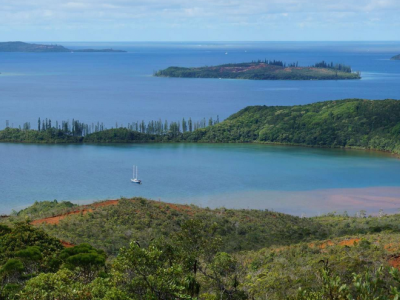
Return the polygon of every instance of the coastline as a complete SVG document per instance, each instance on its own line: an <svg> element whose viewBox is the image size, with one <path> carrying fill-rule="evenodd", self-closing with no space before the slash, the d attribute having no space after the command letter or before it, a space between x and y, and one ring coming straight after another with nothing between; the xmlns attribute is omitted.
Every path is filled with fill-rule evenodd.
<svg viewBox="0 0 400 300"><path fill-rule="evenodd" d="M155 75L151 75L152 77L163 78L168 78L189 79L208 79L229 80L242 80L269 81L336 81L357 80L361 80L362 78L363 77L355 78L340 78L332 79L334 78L318 79L291 79L273 78L267 79L247 78L243 78L215 77L183 77L173 76Z"/></svg>
<svg viewBox="0 0 400 300"><path fill-rule="evenodd" d="M345 188L331 189L323 189L303 191L274 191L270 190L260 191L247 191L219 194L181 199L162 198L158 199L146 198L146 200L164 203L162 204L187 206L194 205L203 208L208 207L212 209L224 208L229 209L234 209L267 210L302 217L317 217L322 215L339 213L340 214L346 212L350 215L354 215L363 210L369 215L375 216L381 211L385 214L394 214L399 213L400 207L400 186L396 187L382 187ZM82 200L66 200L78 205L74 210L78 211L85 209L89 212L88 208L93 207L100 207L110 203L115 206L121 198L106 198L99 200L90 199ZM125 199L132 199L138 197L133 195L130 197L122 197ZM20 210L28 207L34 203L18 208Z"/></svg>
<svg viewBox="0 0 400 300"><path fill-rule="evenodd" d="M366 210L368 214L377 215L381 209L386 213L392 214L397 213L400 208L400 186L398 187L373 187L351 188L325 189L302 191L248 191L214 195L210 197L206 205L212 208L224 207L234 209L266 209L293 215L302 216L316 216L335 212L342 213L345 211L352 215L362 210ZM218 205L213 205L214 199L218 199Z"/></svg>
<svg viewBox="0 0 400 300"><path fill-rule="evenodd" d="M0 144L25 144L48 145L97 145L101 146L108 145L143 144L247 144L266 145L277 146L300 147L304 148L327 149L336 149L356 151L369 152L374 152L387 155L396 159L400 159L400 153L392 152L387 150L383 150L370 148L365 148L353 146L347 147L339 147L311 145L290 143L268 142L253 141L247 142L226 142L186 141L138 141L116 142L105 142L101 143L93 142L51 142L53 143L45 142L38 142L16 141L0 141Z"/></svg>

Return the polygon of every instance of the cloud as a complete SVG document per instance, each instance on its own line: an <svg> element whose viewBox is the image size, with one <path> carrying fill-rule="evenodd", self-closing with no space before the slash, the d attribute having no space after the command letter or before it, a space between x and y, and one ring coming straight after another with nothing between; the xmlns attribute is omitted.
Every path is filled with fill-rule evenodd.
<svg viewBox="0 0 400 300"><path fill-rule="evenodd" d="M199 28L237 27L262 26L267 27L288 26L292 23L293 28L317 28L321 26L335 26L342 27L347 25L353 27L357 23L375 24L375 26L388 27L398 24L398 15L400 15L400 0L250 0L78 0L74 1L54 0L0 0L0 29L4 31L27 27L39 28L42 26L48 28L54 27L59 29L77 26L83 28L101 28L116 24L120 27L161 28L194 27Z"/></svg>

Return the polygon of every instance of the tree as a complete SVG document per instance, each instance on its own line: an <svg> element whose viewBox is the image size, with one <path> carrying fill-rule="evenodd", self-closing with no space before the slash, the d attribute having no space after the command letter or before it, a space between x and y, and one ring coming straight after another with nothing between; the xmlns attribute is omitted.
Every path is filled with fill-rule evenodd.
<svg viewBox="0 0 400 300"><path fill-rule="evenodd" d="M30 246L25 249L18 251L15 253L15 257L18 257L23 263L28 274L35 273L38 271L39 267L39 263L43 258L43 256L39 247L35 246Z"/></svg>
<svg viewBox="0 0 400 300"><path fill-rule="evenodd" d="M22 273L24 269L24 267L22 263L19 259L11 258L4 264L0 270L0 275L2 279L5 283L8 283L17 282Z"/></svg>
<svg viewBox="0 0 400 300"><path fill-rule="evenodd" d="M63 250L60 254L60 259L62 259L64 263L65 267L71 270L76 270L83 281L87 283L91 281L95 278L99 271L103 269L105 266L106 255L104 251L96 249L88 244L81 244L71 248L67 248Z"/></svg>
<svg viewBox="0 0 400 300"><path fill-rule="evenodd" d="M187 130L187 124L185 118L183 118L182 121L182 131L184 134Z"/></svg>
<svg viewBox="0 0 400 300"><path fill-rule="evenodd" d="M192 120L193 119L189 118L188 123L189 128L189 132L192 132L193 131L193 127Z"/></svg>
<svg viewBox="0 0 400 300"><path fill-rule="evenodd" d="M184 272L182 266L173 259L167 255L156 245L152 244L147 248L141 248L138 243L132 242L128 248L122 248L117 258L114 263L114 267L112 272L115 281L115 285L133 299L162 299L166 300L181 299L193 299L190 295L188 290L191 280Z"/></svg>
<svg viewBox="0 0 400 300"><path fill-rule="evenodd" d="M50 300L54 299L61 300L87 300L92 299L90 296L90 285L85 285L75 279L75 275L71 270L64 269L54 273L43 273L34 278L30 279L26 284L24 288L20 293L21 299L27 299Z"/></svg>

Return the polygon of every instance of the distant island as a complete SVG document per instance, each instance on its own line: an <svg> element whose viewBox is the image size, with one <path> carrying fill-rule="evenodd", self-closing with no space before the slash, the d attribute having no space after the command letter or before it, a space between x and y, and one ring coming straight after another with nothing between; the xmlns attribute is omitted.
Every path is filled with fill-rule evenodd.
<svg viewBox="0 0 400 300"><path fill-rule="evenodd" d="M209 66L193 68L177 67L169 67L154 73L154 76L159 77L201 78L239 79L262 80L338 80L361 79L361 72L353 72L350 66L339 64L327 63L323 61L312 66L304 67L299 66L298 63L286 64L281 61L271 61L266 60L246 63L227 64L215 66Z"/></svg>
<svg viewBox="0 0 400 300"><path fill-rule="evenodd" d="M394 56L390 59L393 60L400 60L400 53L399 55Z"/></svg>
<svg viewBox="0 0 400 300"><path fill-rule="evenodd" d="M35 44L16 41L17 42L0 42L0 52L32 52L36 53L51 52L127 52L123 50L105 49L81 49L75 50L69 49L61 45L54 44L54 45Z"/></svg>

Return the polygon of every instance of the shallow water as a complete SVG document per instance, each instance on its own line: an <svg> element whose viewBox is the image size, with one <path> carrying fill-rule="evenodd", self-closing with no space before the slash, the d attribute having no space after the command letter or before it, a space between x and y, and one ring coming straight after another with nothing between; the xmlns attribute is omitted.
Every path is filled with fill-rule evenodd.
<svg viewBox="0 0 400 300"><path fill-rule="evenodd" d="M0 212L8 212L12 209L18 209L39 200L60 200L89 201L110 198L141 196L153 199L178 203L191 203L202 206L217 207L222 206L247 208L272 209L290 213L311 215L336 210L353 212L366 208L361 205L344 205L340 197L352 194L342 189L361 189L382 187L377 193L377 197L388 197L390 188L398 197L392 195L400 205L400 184L398 177L400 170L400 160L381 153L371 152L263 145L205 144L150 144L128 145L47 145L13 144L0 144L1 185ZM132 164L139 165L139 176L143 181L143 185L131 184ZM377 200L375 205L367 208L372 211L383 209L393 210L399 208ZM331 198L336 190L337 197Z"/></svg>
<svg viewBox="0 0 400 300"><path fill-rule="evenodd" d="M61 121L74 118L87 123L101 121L109 127L139 120L167 119L171 121L191 117L196 120L219 116L223 119L248 105L289 105L344 98L364 98L371 99L400 98L400 61L389 61L390 57L400 52L400 42L277 42L237 43L62 43L69 48L104 48L125 49L126 53L0 53L0 128L4 127L7 119L14 128L29 120L35 129L38 117ZM0 144L0 213L27 206L36 200L64 200L87 201L125 196L142 196L180 203L193 203L204 206L220 206L271 209L298 214L315 214L337 210L355 211L366 208L374 212L380 208L395 211L400 200L399 161L382 153L258 145L206 145L184 144L132 145L42 145ZM322 60L352 65L353 69L362 72L362 80L340 81L267 81L159 78L151 77L154 71L170 66L199 66L264 59L282 60L289 63L298 61L300 65L310 65ZM140 176L145 184L139 186L130 184L132 164L138 164Z"/></svg>

